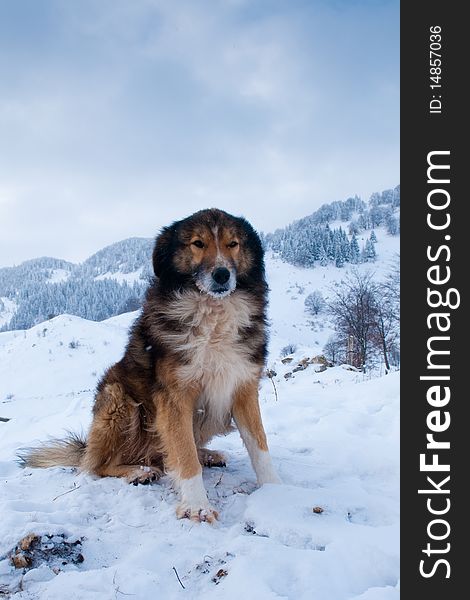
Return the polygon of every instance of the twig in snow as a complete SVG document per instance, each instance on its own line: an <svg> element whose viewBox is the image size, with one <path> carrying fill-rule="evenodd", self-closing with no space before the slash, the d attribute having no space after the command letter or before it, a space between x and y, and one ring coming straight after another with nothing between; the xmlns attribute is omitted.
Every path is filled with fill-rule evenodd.
<svg viewBox="0 0 470 600"><path fill-rule="evenodd" d="M113 582L112 582L115 587L115 592L116 596L114 597L117 597L117 593L127 596L135 596L135 594L122 592L119 588L118 584L117 586L115 582L115 581L117 573L117 570L116 570L113 577Z"/></svg>
<svg viewBox="0 0 470 600"><path fill-rule="evenodd" d="M12 419L8 418L0 417L0 422L7 422Z"/></svg>
<svg viewBox="0 0 470 600"><path fill-rule="evenodd" d="M116 594L118 593L126 596L135 596L135 594L122 592L119 588L118 586L115 590Z"/></svg>
<svg viewBox="0 0 470 600"><path fill-rule="evenodd" d="M275 385L274 380L275 372L272 370L268 370L266 374L267 374L268 378L270 379L274 389L276 402L277 400L278 402L278 396L277 389Z"/></svg>
<svg viewBox="0 0 470 600"><path fill-rule="evenodd" d="M217 482L215 483L214 488L218 486L220 484L223 477L223 473L222 472Z"/></svg>
<svg viewBox="0 0 470 600"><path fill-rule="evenodd" d="M181 581L181 580L175 567L173 565L173 569L175 573L178 580L178 581L183 589L185 589L185 587Z"/></svg>
<svg viewBox="0 0 470 600"><path fill-rule="evenodd" d="M82 486L78 485L78 487L74 482L74 487L60 494L54 498L53 498L52 502L53 501L57 500L60 497L76 490L77 489L78 489Z"/></svg>

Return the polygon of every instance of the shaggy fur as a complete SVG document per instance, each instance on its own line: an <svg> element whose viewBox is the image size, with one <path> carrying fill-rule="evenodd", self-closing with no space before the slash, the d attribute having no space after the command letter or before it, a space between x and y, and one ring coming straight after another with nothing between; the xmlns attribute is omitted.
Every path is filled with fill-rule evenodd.
<svg viewBox="0 0 470 600"><path fill-rule="evenodd" d="M209 505L202 482L201 465L225 466L225 456L203 448L214 436L230 431L234 420L247 447L260 484L279 481L271 464L258 404L258 386L266 355L266 327L265 318L267 287L264 274L263 253L259 237L247 221L216 209L201 211L162 230L155 243L153 258L155 277L148 290L142 312L132 328L124 357L107 371L97 387L92 424L86 440L73 436L22 453L24 464L34 467L73 465L99 476L118 476L134 483L147 483L169 471L181 490L181 502L177 510L177 516L210 521L217 519L217 512Z"/></svg>

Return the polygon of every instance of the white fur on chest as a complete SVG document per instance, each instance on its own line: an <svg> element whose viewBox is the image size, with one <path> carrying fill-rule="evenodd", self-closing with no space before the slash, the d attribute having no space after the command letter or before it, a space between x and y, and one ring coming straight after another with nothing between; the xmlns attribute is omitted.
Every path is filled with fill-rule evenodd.
<svg viewBox="0 0 470 600"><path fill-rule="evenodd" d="M181 380L187 383L196 382L203 386L198 408L211 412L211 417L221 421L231 411L234 391L240 384L258 377L259 373L259 366L253 363L247 350L238 339L239 328L248 327L251 323L252 312L249 299L245 294L239 292L222 299L214 299L207 295L191 292L180 295L172 308L172 316L179 319L185 326L184 332L172 333L172 339L175 349L184 350L190 362L180 367L178 373Z"/></svg>

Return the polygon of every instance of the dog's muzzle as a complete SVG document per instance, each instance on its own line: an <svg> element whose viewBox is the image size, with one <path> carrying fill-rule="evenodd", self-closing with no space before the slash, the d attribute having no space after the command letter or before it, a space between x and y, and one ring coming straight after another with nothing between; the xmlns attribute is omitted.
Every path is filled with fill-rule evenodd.
<svg viewBox="0 0 470 600"><path fill-rule="evenodd" d="M231 272L225 267L216 267L211 274L211 282L209 290L209 293L217 297L222 297L232 292L234 288L234 279L231 275Z"/></svg>
<svg viewBox="0 0 470 600"><path fill-rule="evenodd" d="M196 278L196 283L200 290L216 298L222 298L230 294L236 287L236 274L223 265L216 267L210 272Z"/></svg>

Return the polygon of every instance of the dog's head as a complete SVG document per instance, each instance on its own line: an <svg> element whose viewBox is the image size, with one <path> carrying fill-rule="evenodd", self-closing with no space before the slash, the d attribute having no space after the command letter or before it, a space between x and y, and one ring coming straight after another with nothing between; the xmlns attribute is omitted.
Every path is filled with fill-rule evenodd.
<svg viewBox="0 0 470 600"><path fill-rule="evenodd" d="M153 263L155 274L165 289L177 289L193 285L203 292L218 299L227 296L238 287L264 282L264 274L263 251L259 237L252 227L245 219L236 217L217 209L207 209L196 213L163 229L157 238L153 254Z"/></svg>

